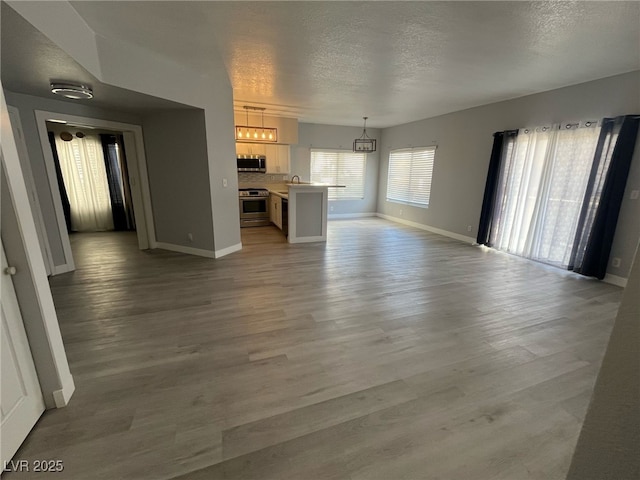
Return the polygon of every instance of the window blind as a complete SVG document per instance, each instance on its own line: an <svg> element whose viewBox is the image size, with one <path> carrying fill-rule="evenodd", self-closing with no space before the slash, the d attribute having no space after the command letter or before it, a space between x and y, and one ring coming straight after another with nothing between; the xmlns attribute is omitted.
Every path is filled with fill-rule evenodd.
<svg viewBox="0 0 640 480"><path fill-rule="evenodd" d="M430 194L436 146L392 150L390 153L387 189L387 200L425 207L429 205Z"/></svg>
<svg viewBox="0 0 640 480"><path fill-rule="evenodd" d="M312 182L326 183L332 185L345 185L345 188L330 188L328 194L328 200L355 199L360 199L364 198L364 178L366 154L340 150L321 150L311 149L311 171L310 178Z"/></svg>

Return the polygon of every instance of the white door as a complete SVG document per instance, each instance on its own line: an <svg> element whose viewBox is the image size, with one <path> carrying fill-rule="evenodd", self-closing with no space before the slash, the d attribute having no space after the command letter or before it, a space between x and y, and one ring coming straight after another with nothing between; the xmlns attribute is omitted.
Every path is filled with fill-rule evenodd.
<svg viewBox="0 0 640 480"><path fill-rule="evenodd" d="M44 403L30 349L13 285L11 268L9 269L3 247L0 242L1 258L1 282L0 313L1 320L0 343L0 453L2 465L10 460L44 411Z"/></svg>

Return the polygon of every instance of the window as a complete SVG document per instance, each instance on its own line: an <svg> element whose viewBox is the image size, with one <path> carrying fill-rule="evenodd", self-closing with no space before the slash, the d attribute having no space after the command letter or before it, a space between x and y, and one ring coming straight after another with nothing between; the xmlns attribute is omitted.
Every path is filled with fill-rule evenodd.
<svg viewBox="0 0 640 480"><path fill-rule="evenodd" d="M364 178L366 154L340 150L311 150L311 171L310 178L312 182L326 183L332 185L345 185L345 188L329 188L328 200L360 199L364 198Z"/></svg>
<svg viewBox="0 0 640 480"><path fill-rule="evenodd" d="M405 203L421 207L427 207L429 202L436 146L392 150L389 157L389 167L386 199L390 201Z"/></svg>
<svg viewBox="0 0 640 480"><path fill-rule="evenodd" d="M106 170L103 147L99 135L86 135L79 138L74 136L71 140L64 141L59 134L55 136L55 144L65 188L70 206L70 213L71 227L72 231L91 232L113 230L112 200L110 193L108 175Z"/></svg>
<svg viewBox="0 0 640 480"><path fill-rule="evenodd" d="M504 147L506 151L501 170L496 193L496 204L491 229L490 244L498 249L546 263L563 267L569 266L573 262L576 233L580 225L580 219L601 128L594 122L588 122L587 126L580 124L570 124L563 128L546 126L533 129L523 129L506 140Z"/></svg>

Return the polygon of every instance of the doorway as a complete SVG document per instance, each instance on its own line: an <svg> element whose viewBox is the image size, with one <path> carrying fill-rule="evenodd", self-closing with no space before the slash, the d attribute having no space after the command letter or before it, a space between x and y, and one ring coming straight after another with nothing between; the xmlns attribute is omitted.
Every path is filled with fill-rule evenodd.
<svg viewBox="0 0 640 480"><path fill-rule="evenodd" d="M129 204L126 208L118 210L117 217L135 228L139 249L156 248L155 231L153 221L145 154L141 126L50 112L36 111L36 119L50 187L54 204L58 229L64 252L64 260L59 260L52 270L56 274L71 271L75 269L69 236L69 226L67 218L72 216L69 211L66 216L63 202L64 192L61 188L60 175L57 170L49 133L50 130L59 132L67 130L72 136L79 132L85 135L102 134L116 137L115 143L111 143L111 147L119 149L126 154L126 171L128 178L128 185L129 194L124 187L122 193L124 203L129 197Z"/></svg>
<svg viewBox="0 0 640 480"><path fill-rule="evenodd" d="M65 124L55 123L48 121L47 126L49 140L55 164L58 184L68 233L77 232L129 231L135 231L135 222L126 151L122 132Z"/></svg>

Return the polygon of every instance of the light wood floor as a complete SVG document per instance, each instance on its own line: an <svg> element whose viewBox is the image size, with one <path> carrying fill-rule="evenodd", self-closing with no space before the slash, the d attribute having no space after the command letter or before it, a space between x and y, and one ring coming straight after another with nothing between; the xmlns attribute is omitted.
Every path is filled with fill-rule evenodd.
<svg viewBox="0 0 640 480"><path fill-rule="evenodd" d="M499 253L378 219L331 221L326 244L291 245L273 228L243 230L244 250L215 261L161 250L140 252L132 234L87 234L72 236L77 271L50 280L72 371L77 388L68 408L46 412L15 459L61 459L66 471L46 478L83 479L450 479L564 479L619 302L622 289ZM8 474L7 479L32 478L31 474Z"/></svg>

